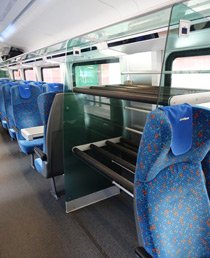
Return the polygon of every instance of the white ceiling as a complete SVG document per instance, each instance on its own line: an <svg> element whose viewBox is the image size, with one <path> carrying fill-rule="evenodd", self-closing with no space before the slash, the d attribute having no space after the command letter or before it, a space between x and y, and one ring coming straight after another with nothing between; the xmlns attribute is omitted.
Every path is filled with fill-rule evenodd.
<svg viewBox="0 0 210 258"><path fill-rule="evenodd" d="M32 0L0 0L0 31L2 32L11 22L12 21L17 18L22 11L31 1Z"/></svg>
<svg viewBox="0 0 210 258"><path fill-rule="evenodd" d="M22 48L26 51L31 51L71 38L123 20L175 3L181 1L171 0L90 0L36 0L32 1L28 0L0 0L0 47L7 45L14 46ZM11 26L7 27L20 13L30 2L34 3L26 9ZM1 21L1 17L5 18ZM7 31L8 28L12 30Z"/></svg>

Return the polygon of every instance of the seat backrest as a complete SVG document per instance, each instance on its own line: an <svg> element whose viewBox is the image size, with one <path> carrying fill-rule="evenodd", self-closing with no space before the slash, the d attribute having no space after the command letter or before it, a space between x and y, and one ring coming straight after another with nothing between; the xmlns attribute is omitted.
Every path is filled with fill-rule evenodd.
<svg viewBox="0 0 210 258"><path fill-rule="evenodd" d="M61 83L47 83L43 85L45 93L46 92L63 92L63 84Z"/></svg>
<svg viewBox="0 0 210 258"><path fill-rule="evenodd" d="M43 86L43 83L41 82L33 81L29 81L31 82L27 82L29 83L27 84L34 85L40 88L41 92L45 92L45 90Z"/></svg>
<svg viewBox="0 0 210 258"><path fill-rule="evenodd" d="M5 98L3 90L3 88L7 88L9 91L12 85L13 87L14 83L15 82L7 82L0 84L0 117L2 121L4 119L6 115L5 102Z"/></svg>
<svg viewBox="0 0 210 258"><path fill-rule="evenodd" d="M42 124L40 113L38 107L37 99L41 92L40 88L36 86L23 84L23 85L16 86L11 88L11 99L14 122L15 126L19 129L26 128L43 125Z"/></svg>
<svg viewBox="0 0 210 258"><path fill-rule="evenodd" d="M202 166L206 181L206 185L209 198L210 198L210 152L208 152L208 153L202 162Z"/></svg>
<svg viewBox="0 0 210 258"><path fill-rule="evenodd" d="M3 92L3 87L5 84L4 83L0 83L0 119L2 120L4 118L5 114L4 100L3 97L4 99Z"/></svg>
<svg viewBox="0 0 210 258"><path fill-rule="evenodd" d="M54 92L50 92L48 93L43 93L38 96L38 105L41 117L42 122L44 126L44 142L43 151L46 152L46 136L48 120L51 109L56 93Z"/></svg>
<svg viewBox="0 0 210 258"><path fill-rule="evenodd" d="M204 176L202 171L201 162L206 155L210 148L210 111L202 108L190 106L186 104L167 108L159 109L151 112L148 116L138 153L135 178L135 204L137 228L139 235L139 239L143 239L144 245L147 251L151 256L164 258L203 257L209 257L209 237L210 215L209 200L206 189ZM183 130L188 130L188 134L184 134L187 139L182 139ZM180 139L185 142L180 142ZM178 140L178 146L176 140Z"/></svg>
<svg viewBox="0 0 210 258"><path fill-rule="evenodd" d="M12 109L11 100L11 88L15 86L18 86L14 83L10 83L8 86L8 84L3 86L2 90L3 96L3 102L5 110L5 117L7 120L8 126L7 124L8 128L12 128L14 126L14 122Z"/></svg>
<svg viewBox="0 0 210 258"><path fill-rule="evenodd" d="M61 175L64 173L63 164L63 108L64 94L60 93L55 95L51 109L48 120L46 135L46 149L47 157L46 172L46 176L47 178L56 176Z"/></svg>

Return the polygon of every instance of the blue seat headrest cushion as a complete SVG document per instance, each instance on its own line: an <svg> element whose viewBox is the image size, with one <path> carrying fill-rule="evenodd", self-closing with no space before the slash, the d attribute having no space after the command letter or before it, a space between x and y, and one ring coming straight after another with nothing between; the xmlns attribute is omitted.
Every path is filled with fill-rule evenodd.
<svg viewBox="0 0 210 258"><path fill-rule="evenodd" d="M193 122L192 112L192 108L190 105L186 104L181 104L183 105L179 105L160 108L164 111L168 118L170 122L172 129L172 136L171 147L172 153L176 156L181 155L187 152L191 149L192 145Z"/></svg>
<svg viewBox="0 0 210 258"><path fill-rule="evenodd" d="M18 89L19 87L19 93L21 97L21 98L26 99L30 98L31 97L31 93L30 86L25 84L23 85L19 85Z"/></svg>

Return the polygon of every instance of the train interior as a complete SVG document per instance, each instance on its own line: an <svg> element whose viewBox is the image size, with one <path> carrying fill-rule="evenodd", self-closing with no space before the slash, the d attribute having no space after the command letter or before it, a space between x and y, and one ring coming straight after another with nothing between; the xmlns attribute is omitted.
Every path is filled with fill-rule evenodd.
<svg viewBox="0 0 210 258"><path fill-rule="evenodd" d="M209 228L210 222L209 196L210 170L209 165L210 135L210 85L210 0L172 1L111 1L107 0L75 1L29 1L8 0L0 4L4 7L0 11L0 204L0 258L37 258L66 257L105 258L158 257L163 258L210 257L210 243Z"/></svg>

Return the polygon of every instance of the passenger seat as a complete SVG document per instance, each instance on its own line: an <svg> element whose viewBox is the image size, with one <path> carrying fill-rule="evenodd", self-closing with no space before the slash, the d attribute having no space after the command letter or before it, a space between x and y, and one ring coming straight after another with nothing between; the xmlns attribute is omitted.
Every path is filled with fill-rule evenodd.
<svg viewBox="0 0 210 258"><path fill-rule="evenodd" d="M209 199L210 197L210 152L208 152L208 153L202 162L202 166L206 181L206 185L208 193Z"/></svg>
<svg viewBox="0 0 210 258"><path fill-rule="evenodd" d="M43 85L44 89L44 92L63 92L63 84L61 83L47 83Z"/></svg>
<svg viewBox="0 0 210 258"><path fill-rule="evenodd" d="M41 92L40 88L37 86L23 84L23 85L16 86L11 88L11 94L12 108L14 120L14 128L16 132L16 135L20 149L23 153L28 154L32 154L34 151L34 147L36 146L42 149L43 145L43 138L40 138L29 141L24 138L21 133L21 129L33 127L42 125L40 114L38 107L37 99Z"/></svg>
<svg viewBox="0 0 210 258"><path fill-rule="evenodd" d="M210 211L209 200L205 184L204 176L202 171L201 162L204 158L210 149L210 111L208 110L185 104L181 105L166 107L151 112L148 116L139 149L136 167L135 182L135 204L137 228L139 240L139 245L143 239L144 247L137 248L136 253L141 257L179 258L188 257L195 257L197 258L210 257L210 240L209 236L210 224Z"/></svg>
<svg viewBox="0 0 210 258"><path fill-rule="evenodd" d="M63 161L63 129L62 131L63 123L63 98L64 94L60 93L58 94L52 92L48 93L44 93L38 97L38 103L41 115L42 121L44 125L44 144L43 151L38 148L33 149L38 157L35 159L34 164L36 169L43 177L51 179L52 191L53 194L56 199L58 198L56 186L55 181L55 177L64 174Z"/></svg>

